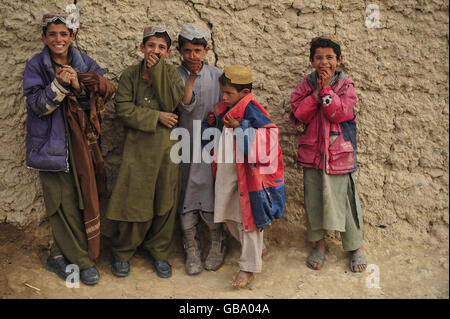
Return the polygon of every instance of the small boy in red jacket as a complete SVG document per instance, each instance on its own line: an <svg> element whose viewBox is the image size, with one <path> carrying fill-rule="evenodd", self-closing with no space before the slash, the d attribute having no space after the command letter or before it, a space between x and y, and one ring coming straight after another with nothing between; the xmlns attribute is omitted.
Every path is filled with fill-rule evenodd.
<svg viewBox="0 0 450 319"><path fill-rule="evenodd" d="M333 34L314 38L310 43L310 61L315 71L305 77L292 94L290 100L292 107L291 120L297 125L304 124L305 128L298 141L298 161L303 168L305 205L307 220L308 241L314 242L315 246L307 260L307 264L311 269L320 270L323 264L326 250L325 237L327 230L340 231L344 250L351 252L350 268L354 272L361 272L365 270L367 263L362 247L363 240L362 229L363 223L361 206L355 184L354 173L357 169L356 148L356 127L354 107L357 99L353 81L342 72L335 70L342 60L339 40Z"/></svg>

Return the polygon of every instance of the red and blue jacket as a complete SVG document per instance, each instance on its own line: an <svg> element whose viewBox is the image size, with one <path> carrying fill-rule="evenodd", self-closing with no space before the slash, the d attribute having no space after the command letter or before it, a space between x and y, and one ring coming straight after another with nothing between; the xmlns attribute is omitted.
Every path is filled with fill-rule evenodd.
<svg viewBox="0 0 450 319"><path fill-rule="evenodd" d="M235 158L238 181L238 189L244 230L248 232L260 229L270 224L272 220L281 218L284 212L285 199L284 167L281 149L278 138L278 128L271 120L265 109L257 102L252 99L252 93L249 93L236 104L231 110L222 102L215 106L217 128L221 131L225 128L222 119L228 113L235 119L240 122L240 127L233 130L235 136L234 141ZM212 164L214 179L216 175L217 159ZM220 144L216 139L216 145Z"/></svg>
<svg viewBox="0 0 450 319"><path fill-rule="evenodd" d="M357 148L356 137L356 126L354 106L358 102L353 81L342 72L337 71L330 85L319 92L319 96L313 95L317 85L317 72L315 71L305 77L292 94L290 101L292 108L290 119L297 125L304 124L305 128L298 141L298 160L301 166L323 170L324 160L326 174L344 174L356 171L357 167L356 152Z"/></svg>

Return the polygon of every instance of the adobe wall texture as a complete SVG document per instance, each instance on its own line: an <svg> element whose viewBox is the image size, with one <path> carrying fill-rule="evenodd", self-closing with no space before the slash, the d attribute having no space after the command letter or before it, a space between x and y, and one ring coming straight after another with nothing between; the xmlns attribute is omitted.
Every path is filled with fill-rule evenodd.
<svg viewBox="0 0 450 319"><path fill-rule="evenodd" d="M449 74L448 1L392 1L374 2L358 0L349 1L257 0L210 0L174 1L132 0L118 1L80 0L82 26L77 41L78 47L96 60L107 72L107 77L116 84L122 71L142 57L139 48L143 27L150 24L163 24L178 33L183 23L190 23L209 30L212 36L211 47L207 57L208 62L221 68L230 64L247 64L254 72L254 96L266 108L281 132L280 138L286 167L287 200L285 217L266 229L266 239L283 245L293 241L305 239L302 172L296 165L297 139L300 132L289 121L290 95L304 75L312 71L309 61L309 40L323 33L335 33L341 40L344 59L342 69L354 80L359 101L356 107L358 128L358 189L364 210L365 240L374 243L406 239L422 239L434 244L448 242L449 204L448 194L449 134L449 111L448 78ZM8 223L25 230L35 229L45 218L42 192L37 172L27 169L25 163L25 130L26 108L22 93L22 76L26 62L42 49L40 24L42 13L65 9L64 1L42 0L23 1L3 0L0 5L0 161L0 223ZM120 164L123 131L121 122L115 117L113 104L109 104L103 128L103 150L108 168L110 191ZM379 5L379 28L368 28L365 23L367 6L372 3ZM179 53L173 49L171 61L179 64Z"/></svg>

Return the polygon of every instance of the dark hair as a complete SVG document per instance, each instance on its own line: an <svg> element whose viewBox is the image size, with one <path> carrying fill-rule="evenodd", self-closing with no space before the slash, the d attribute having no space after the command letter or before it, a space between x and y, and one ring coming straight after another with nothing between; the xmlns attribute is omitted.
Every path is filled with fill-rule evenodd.
<svg viewBox="0 0 450 319"><path fill-rule="evenodd" d="M203 38L194 38L191 40L185 38L180 35L178 37L178 47L181 49L184 44L188 42L194 45L202 45L205 49L207 46L207 41Z"/></svg>
<svg viewBox="0 0 450 319"><path fill-rule="evenodd" d="M232 83L230 79L226 77L224 73L219 77L219 83L223 86L231 86L235 88L236 88L237 91L240 92L244 89L246 89L246 88L250 90L251 93L252 89L252 83L244 84L236 84Z"/></svg>
<svg viewBox="0 0 450 319"><path fill-rule="evenodd" d="M336 54L336 58L339 59L341 55L341 50L339 45L331 40L326 38L322 38L320 37L312 40L310 46L310 59L312 62L315 52L316 48L332 48L335 54Z"/></svg>
<svg viewBox="0 0 450 319"><path fill-rule="evenodd" d="M156 32L156 33L150 36L143 38L142 43L145 46L146 43L150 37L154 36L158 38L163 38L166 42L168 47L166 48L169 49L171 45L171 40L167 33L165 32Z"/></svg>
<svg viewBox="0 0 450 319"><path fill-rule="evenodd" d="M65 23L58 19L58 20L55 21L48 24L46 25L48 26L43 27L43 33L46 37L46 33L49 25L54 24L61 24L65 25ZM73 29L68 28L68 29L70 33L71 36L73 33Z"/></svg>

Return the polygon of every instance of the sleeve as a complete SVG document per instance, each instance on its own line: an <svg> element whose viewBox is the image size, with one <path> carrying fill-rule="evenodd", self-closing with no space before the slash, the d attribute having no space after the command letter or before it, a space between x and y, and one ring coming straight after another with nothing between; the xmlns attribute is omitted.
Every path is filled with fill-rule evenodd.
<svg viewBox="0 0 450 319"><path fill-rule="evenodd" d="M157 97L161 105L162 111L169 112L174 112L177 107L182 100L184 93L184 85L182 80L178 72L174 66L166 64L163 58L156 65L149 69L149 74L153 81L153 88L155 89Z"/></svg>
<svg viewBox="0 0 450 319"><path fill-rule="evenodd" d="M180 112L187 113L191 113L193 110L197 105L197 101L195 97L195 92L193 92L193 95L191 100L189 104L186 104L181 100L179 104L179 108Z"/></svg>
<svg viewBox="0 0 450 319"><path fill-rule="evenodd" d="M290 101L292 108L292 120L296 123L298 121L305 124L309 124L313 117L319 110L318 106L319 100L315 96L313 92L307 82L306 77L297 87L295 91L291 95Z"/></svg>
<svg viewBox="0 0 450 319"><path fill-rule="evenodd" d="M123 122L125 126L139 130L151 133L155 132L157 127L160 112L149 108L139 107L134 104L134 90L137 89L133 87L133 74L129 68L120 77L117 90L114 99L117 115Z"/></svg>
<svg viewBox="0 0 450 319"><path fill-rule="evenodd" d="M105 72L98 64L95 60L90 57L86 55L82 54L83 59L88 66L88 72L94 72L100 75L100 76L104 76Z"/></svg>
<svg viewBox="0 0 450 319"><path fill-rule="evenodd" d="M319 92L322 101L323 111L325 116L330 122L335 123L339 123L348 121L354 119L354 107L357 102L357 98L353 82L349 81L344 84L338 92L339 93L335 93L331 87L328 87Z"/></svg>
<svg viewBox="0 0 450 319"><path fill-rule="evenodd" d="M272 121L255 105L252 104L247 106L244 117L240 123L240 127L236 128L234 132L236 139L236 156L239 158L240 153L246 156L249 163L254 163L258 165L269 165L267 150L270 150L274 141L274 134L278 135L278 129ZM278 138L276 138L276 145L278 145Z"/></svg>
<svg viewBox="0 0 450 319"><path fill-rule="evenodd" d="M59 107L69 91L64 87L55 79L49 84L45 86L43 79L43 75L37 66L30 63L25 66L23 85L23 95L25 96L27 105L36 115L40 117L51 114L54 111Z"/></svg>

